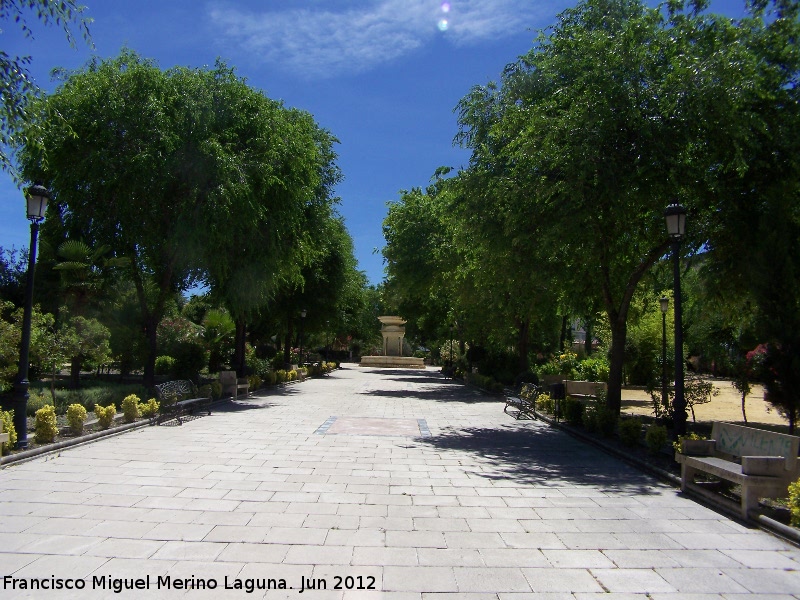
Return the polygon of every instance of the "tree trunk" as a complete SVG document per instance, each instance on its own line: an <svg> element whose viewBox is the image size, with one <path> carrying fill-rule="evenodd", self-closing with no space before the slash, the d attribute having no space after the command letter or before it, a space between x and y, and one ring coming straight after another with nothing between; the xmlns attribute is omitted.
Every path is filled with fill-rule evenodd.
<svg viewBox="0 0 800 600"><path fill-rule="evenodd" d="M235 369L238 377L246 377L246 324L243 318L237 318L235 325L235 334L234 355L233 360Z"/></svg>
<svg viewBox="0 0 800 600"><path fill-rule="evenodd" d="M562 321L561 328L559 349L563 353L565 349L565 345L567 337L567 330L568 318L566 315L562 317Z"/></svg>
<svg viewBox="0 0 800 600"><path fill-rule="evenodd" d="M72 389L78 390L80 386L80 377L81 365L82 361L80 356L74 356L71 360L70 376L71 384Z"/></svg>
<svg viewBox="0 0 800 600"><path fill-rule="evenodd" d="M621 393L623 366L625 354L625 347L627 332L626 311L625 316L619 316L615 319L610 319L611 325L611 346L609 354L609 379L606 406L616 414L619 414L621 410Z"/></svg>
<svg viewBox="0 0 800 600"><path fill-rule="evenodd" d="M586 319L584 328L585 330L585 353L586 357L591 356L592 352L592 335L591 320Z"/></svg>
<svg viewBox="0 0 800 600"><path fill-rule="evenodd" d="M517 344L519 356L518 368L520 373L527 372L529 367L528 357L529 341L530 319L528 318L518 323L518 344Z"/></svg>
<svg viewBox="0 0 800 600"><path fill-rule="evenodd" d="M293 327L292 320L290 317L287 324L287 332L285 337L284 354L284 361L285 365L291 364L291 353L293 333Z"/></svg>
<svg viewBox="0 0 800 600"><path fill-rule="evenodd" d="M148 351L144 367L143 378L143 385L148 388L152 388L155 384L155 365L157 354L157 328L159 320L152 315L147 316L145 323L145 334L147 341Z"/></svg>

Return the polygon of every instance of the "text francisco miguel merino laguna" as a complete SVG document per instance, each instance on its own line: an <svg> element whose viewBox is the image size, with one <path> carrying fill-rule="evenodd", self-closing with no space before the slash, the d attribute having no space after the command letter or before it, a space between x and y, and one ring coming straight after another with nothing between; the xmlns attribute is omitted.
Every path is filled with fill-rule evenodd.
<svg viewBox="0 0 800 600"><path fill-rule="evenodd" d="M221 583L215 578L201 578L193 576L186 578L173 577L169 575L149 576L134 578L117 578L106 575L95 575L90 578L63 578L52 575L48 578L16 578L5 574L2 580L4 590L107 590L119 593L125 590L147 590L151 589L168 590L202 590L211 589L239 590L250 594L257 590L298 589L298 594L308 590L336 589L341 590L375 590L376 578L371 576L333 576L330 583L326 578L310 578L301 576L299 589L288 585L284 578L237 578L225 576Z"/></svg>

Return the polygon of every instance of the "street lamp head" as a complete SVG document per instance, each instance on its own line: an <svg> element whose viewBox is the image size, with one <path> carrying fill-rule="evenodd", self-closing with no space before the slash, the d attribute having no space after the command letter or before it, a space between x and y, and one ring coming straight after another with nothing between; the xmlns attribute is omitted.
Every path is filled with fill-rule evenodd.
<svg viewBox="0 0 800 600"><path fill-rule="evenodd" d="M665 296L660 298L660 304L661 312L665 314L668 312L669 306L669 298Z"/></svg>
<svg viewBox="0 0 800 600"><path fill-rule="evenodd" d="M300 313L301 317L301 318L305 318L307 314L307 310L306 309L302 309Z"/></svg>
<svg viewBox="0 0 800 600"><path fill-rule="evenodd" d="M27 218L35 223L44 220L48 200L51 198L51 193L41 183L37 182L27 190L26 196L27 204Z"/></svg>
<svg viewBox="0 0 800 600"><path fill-rule="evenodd" d="M680 204L675 203L668 206L667 207L664 214L667 226L667 230L670 237L674 239L680 239L685 235L686 213L686 209Z"/></svg>

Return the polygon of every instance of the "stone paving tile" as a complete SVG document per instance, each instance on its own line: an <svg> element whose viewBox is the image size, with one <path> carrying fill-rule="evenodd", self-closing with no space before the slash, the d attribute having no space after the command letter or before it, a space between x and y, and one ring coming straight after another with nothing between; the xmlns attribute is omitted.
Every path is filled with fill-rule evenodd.
<svg viewBox="0 0 800 600"><path fill-rule="evenodd" d="M502 402L446 380L435 372L375 371L348 367L322 380L312 380L238 401L249 410L215 409L213 416L187 420L183 426L145 428L0 469L0 575L31 576L54 572L86 577L94 574L135 577L151 574L285 580L291 590L254 590L248 598L296 598L303 582L325 582L327 589L307 591L314 600L353 598L412 600L514 600L535 597L539 600L638 600L667 598L685 600L799 600L800 551L771 536L731 520L541 422L515 421L502 413ZM361 435L356 427L366 419L426 421L431 437ZM206 590L151 592L147 598L209 598L241 596L244 591ZM373 577L377 589L332 589L337 579ZM337 435L314 434L333 415L352 428ZM92 597L120 597L108 591Z"/></svg>

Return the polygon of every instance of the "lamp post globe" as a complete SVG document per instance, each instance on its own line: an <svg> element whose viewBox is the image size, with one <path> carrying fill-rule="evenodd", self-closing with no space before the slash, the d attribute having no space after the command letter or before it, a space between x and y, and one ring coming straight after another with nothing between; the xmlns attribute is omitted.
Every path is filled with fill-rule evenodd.
<svg viewBox="0 0 800 600"><path fill-rule="evenodd" d="M50 192L40 183L36 183L26 191L27 218L31 221L31 237L29 250L25 300L24 306L18 371L14 386L14 424L17 434L16 448L23 449L28 447L27 430L27 405L29 397L29 383L28 378L33 296L36 250L39 226L44 219L48 201L51 197Z"/></svg>
<svg viewBox="0 0 800 600"><path fill-rule="evenodd" d="M674 333L675 355L675 393L673 403L673 414L674 432L676 436L685 435L687 422L686 403L684 393L683 339L682 324L682 301L680 281L680 243L685 234L687 212L683 206L677 203L668 205L664 213L668 234L672 240L673 273L674 293Z"/></svg>

